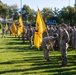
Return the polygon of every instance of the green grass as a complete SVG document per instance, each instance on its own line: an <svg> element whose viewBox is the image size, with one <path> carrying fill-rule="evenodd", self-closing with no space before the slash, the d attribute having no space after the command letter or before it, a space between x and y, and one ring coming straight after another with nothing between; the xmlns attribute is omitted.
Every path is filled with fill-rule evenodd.
<svg viewBox="0 0 76 75"><path fill-rule="evenodd" d="M15 36L10 36L9 34L5 37L7 38L2 38L0 33L0 75L76 75L76 50L72 49L68 49L68 66L66 67L60 67L61 63L61 57L60 52L59 50L55 50L55 52L51 51L50 54L51 61L49 62L47 62L44 58L43 51L41 47L40 50L37 50L34 46L31 50L29 47L29 43L27 40L25 44L22 44L21 38L19 41L19 39L14 37Z"/></svg>

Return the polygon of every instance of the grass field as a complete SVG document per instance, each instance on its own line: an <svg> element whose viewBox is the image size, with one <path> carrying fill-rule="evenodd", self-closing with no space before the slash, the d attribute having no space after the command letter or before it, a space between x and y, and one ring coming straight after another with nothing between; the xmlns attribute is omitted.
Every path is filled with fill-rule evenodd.
<svg viewBox="0 0 76 75"><path fill-rule="evenodd" d="M37 50L34 46L31 50L29 47L29 43L27 40L25 44L22 44L21 38L19 41L19 39L14 37L14 36L7 35L6 38L2 38L1 36L1 32L0 34L0 75L76 75L76 50L72 49L68 49L68 63L67 67L63 67L59 66L61 65L61 57L60 52L59 50L55 50L55 52L51 51L50 52L50 56L51 60L52 61L48 62L44 59L43 51L41 47L40 50Z"/></svg>

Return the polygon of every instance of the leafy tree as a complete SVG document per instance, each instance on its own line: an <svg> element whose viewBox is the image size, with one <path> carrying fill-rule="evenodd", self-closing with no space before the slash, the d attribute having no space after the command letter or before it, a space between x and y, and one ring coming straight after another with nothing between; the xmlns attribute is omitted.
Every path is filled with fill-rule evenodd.
<svg viewBox="0 0 76 75"><path fill-rule="evenodd" d="M22 9L22 15L23 19L27 22L28 20L28 22L32 22L34 19L34 12L29 6L25 5L24 5Z"/></svg>
<svg viewBox="0 0 76 75"><path fill-rule="evenodd" d="M62 18L61 20L59 13L60 13L60 10L59 9L55 7L53 11L52 9L52 13L51 16L52 16L51 20L56 20L58 22L56 23L61 23L62 22Z"/></svg>
<svg viewBox="0 0 76 75"><path fill-rule="evenodd" d="M66 7L62 8L61 12L60 10L60 14L61 18L65 21L64 22L69 24L72 25L74 24L75 19L74 19L76 14L74 13L76 13L76 9L74 7L68 6L69 7L64 8Z"/></svg>
<svg viewBox="0 0 76 75"><path fill-rule="evenodd" d="M18 19L18 6L16 5L11 5L13 6L8 6L9 14L9 18L13 18L14 20Z"/></svg>
<svg viewBox="0 0 76 75"><path fill-rule="evenodd" d="M49 8L43 8L42 13L44 20L45 21L51 18L52 10Z"/></svg>
<svg viewBox="0 0 76 75"><path fill-rule="evenodd" d="M0 16L3 18L5 18L7 9L6 5L4 4L0 1Z"/></svg>

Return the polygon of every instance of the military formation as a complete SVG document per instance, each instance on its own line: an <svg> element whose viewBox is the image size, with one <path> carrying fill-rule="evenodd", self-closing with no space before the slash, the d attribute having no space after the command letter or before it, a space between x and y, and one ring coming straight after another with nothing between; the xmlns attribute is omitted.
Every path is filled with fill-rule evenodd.
<svg viewBox="0 0 76 75"><path fill-rule="evenodd" d="M50 42L51 42L54 48L55 50L55 48L59 48L61 53L62 61L62 65L60 66L67 66L67 48L70 47L76 49L76 26L70 27L72 26L67 26L66 24L62 24L58 26L47 26L47 29L50 37L50 41L49 41L49 37L45 37L45 35L43 39L42 47L44 51L44 56L47 61L50 60L49 54L49 50L51 50L51 46L49 42ZM48 43L49 43L49 44L48 45Z"/></svg>
<svg viewBox="0 0 76 75"><path fill-rule="evenodd" d="M67 26L67 25L63 23L64 24L57 25L59 26L53 25L48 25L46 26L49 36L47 36L46 32L43 33L43 37L42 48L44 52L44 58L48 61L50 61L49 51L52 50L52 45L55 51L55 48L59 48L60 52L61 52L62 62L62 66L66 66L67 64L67 48L70 47L76 49L76 26L72 26L71 28L71 26ZM29 42L29 47L32 48L33 46L33 41L34 33L36 30L35 29L37 28L30 26L26 26L28 27L24 27L22 35L22 39L23 43L25 43L25 39L27 39ZM3 27L2 32L2 36L4 39L5 35L5 30Z"/></svg>

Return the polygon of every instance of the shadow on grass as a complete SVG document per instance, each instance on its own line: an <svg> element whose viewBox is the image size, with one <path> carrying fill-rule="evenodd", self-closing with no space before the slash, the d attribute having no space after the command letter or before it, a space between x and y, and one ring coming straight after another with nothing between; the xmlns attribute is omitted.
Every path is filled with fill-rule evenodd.
<svg viewBox="0 0 76 75"><path fill-rule="evenodd" d="M13 61L1 62L0 61L0 65L4 65L4 64L8 65L12 64L23 63L26 61L22 60L11 60Z"/></svg>
<svg viewBox="0 0 76 75"><path fill-rule="evenodd" d="M28 45L30 43L26 41L24 44L22 41L21 41L17 42L10 42L5 45Z"/></svg>
<svg viewBox="0 0 76 75"><path fill-rule="evenodd" d="M0 71L0 74L11 73L17 72L21 73L19 72L24 72L25 75L28 74L32 74L37 73L37 71L41 69L41 70L44 70L54 68L59 68L59 66L54 64L55 63L51 63L43 60L41 56L38 56L34 57L33 58L31 57L30 56L28 61L26 60L18 60L12 61L8 61L4 63L0 63L1 65L4 64L12 64L25 63L23 62L27 63L25 62L32 63L30 65L33 67L29 68L28 67L24 69L19 69L21 68L17 69L10 70L4 71ZM22 66L20 65L16 65L18 66L14 66L17 67ZM31 70L32 72L33 73L30 72ZM55 69L54 71L56 71ZM40 71L42 72L44 71ZM33 60L32 61L32 59L33 59ZM25 65L24 64L24 66L25 66ZM52 69L52 71L53 71L53 70ZM33 72L34 71L36 72Z"/></svg>
<svg viewBox="0 0 76 75"><path fill-rule="evenodd" d="M25 47L21 46L17 46L15 47L9 47L5 48L8 50L6 51L17 52L21 52L34 51L38 51L35 47L29 48L29 46L23 46Z"/></svg>
<svg viewBox="0 0 76 75"><path fill-rule="evenodd" d="M23 74L21 75L31 74L29 75L33 74L37 74L36 70L42 69L46 69L46 71L45 72L43 71L40 73L46 73L46 72L49 73L49 72L51 73L47 75L75 75L76 75L76 72L70 72L71 69L67 68L68 69L63 68L65 69L60 69L56 70L58 69L55 70L51 69L51 66L47 67L49 66L45 66L43 67L39 67L41 68L37 67L26 69L17 69L5 71L0 72L0 74L11 73L17 72L15 73L20 72L18 73L23 72ZM50 74L53 72L57 72L55 74ZM49 68L52 70L47 70ZM58 72L60 72L61 70L61 73L59 74ZM75 69L76 69L76 68L72 68ZM57 67L56 65L55 67ZM32 72L30 72L31 70ZM34 71L35 72L33 72L33 71ZM67 71L68 71L68 72L67 73Z"/></svg>
<svg viewBox="0 0 76 75"><path fill-rule="evenodd" d="M20 72L23 72L24 75L26 75L26 74L36 74L38 70L41 70L39 74L41 73L50 73L49 75L51 75L51 73L53 73L54 72L55 74L52 74L52 75L75 75L76 72L71 72L70 70L75 70L76 69L76 67L75 68L68 68L68 67L67 68L62 68L58 65L57 64L55 65L54 63L45 62L46 61L38 62L39 64L38 66L34 66L30 68L25 68L25 69L13 69L14 70L0 71L0 74L5 74L5 73L14 73L14 72L19 72L20 73ZM40 63L42 64L40 65ZM18 66L20 66L19 64ZM37 63L37 62L36 62ZM43 63L43 64L42 63Z"/></svg>
<svg viewBox="0 0 76 75"><path fill-rule="evenodd" d="M71 70L76 70L76 67L69 68L69 67L74 66L76 66L76 62L74 61L72 60L76 60L76 57L72 56L69 56L68 60L71 61L72 61L74 62L68 62L68 65L70 63L73 65L69 65L66 67L62 67L64 68L60 67L60 65L61 63L58 64L55 60L54 62L55 59L55 57L54 56L50 57L52 58L50 62L48 62L44 60L43 61L43 56L37 56L39 55L35 56L31 56L33 57L29 56L26 58L22 58L22 60L17 59L19 60L15 60L4 62L0 62L1 65L6 64L10 65L11 64L18 64L14 66L16 67L23 66L24 66L27 68L22 69L18 68L18 69L9 70L5 71L0 71L0 75L1 74L9 73L20 72L18 73L23 72L24 75L29 74L33 74L37 73L38 70L41 70L40 73L51 73L48 75L52 75L50 74L53 72L54 73L55 71L55 74L52 74L53 75L75 75L76 72L74 71L75 72L71 72ZM59 56L57 57L56 58L59 62L61 59L61 57ZM30 68L26 67L26 65L28 66L27 62L28 63L31 63L28 65L32 66ZM27 64L25 65L26 64L22 65L24 64L20 65L20 63L25 63Z"/></svg>
<svg viewBox="0 0 76 75"><path fill-rule="evenodd" d="M71 65L75 65L76 67L76 55L69 55L68 58L68 65L73 66Z"/></svg>
<svg viewBox="0 0 76 75"><path fill-rule="evenodd" d="M19 69L14 69L10 70L0 71L0 74L11 73L18 72L18 74L21 72L23 72L24 75L30 74L34 74L38 72L37 71L41 70L40 73L51 73L49 75L52 73L56 72L57 73L51 75L75 75L76 72L75 71L73 72L69 71L72 70L76 70L76 57L75 55L68 55L68 66L64 68L62 68L60 67L61 63L61 57L60 56L56 56L56 59L55 57L52 53L53 56L49 56L51 57L51 61L49 62L48 63L45 59L44 61L44 56L40 54L43 53L42 50L41 46L40 49L40 51L38 51L35 47L31 48L30 49L28 44L29 44L26 40L26 44L21 44L23 43L19 41L17 42L16 43L15 40L17 41L17 39L14 39L13 38L14 42L10 42L5 45L10 45L7 47L6 48L7 50L13 52L22 52L20 53L25 52L27 53L23 54L20 55L22 55L22 59L17 59L19 58L16 59L16 56L14 59L15 59L17 60L13 60L13 59L11 61L1 62L0 61L0 65L5 65L18 64L14 66L17 67L24 66L27 68L22 69L18 68ZM26 66L30 66L28 65L32 66L30 68L26 67ZM75 67L70 68L72 67L70 66L75 66ZM33 55L31 54L36 53ZM16 46L14 46L12 45L16 45ZM17 46L18 44L20 46ZM23 63L22 64L22 65L19 64ZM25 62L26 64L27 65L24 64ZM11 44L12 46L10 46ZM57 62L58 60L58 64ZM28 55L25 55L26 54Z"/></svg>

